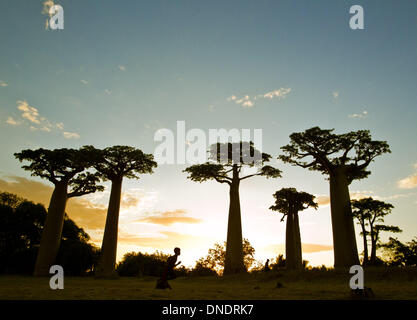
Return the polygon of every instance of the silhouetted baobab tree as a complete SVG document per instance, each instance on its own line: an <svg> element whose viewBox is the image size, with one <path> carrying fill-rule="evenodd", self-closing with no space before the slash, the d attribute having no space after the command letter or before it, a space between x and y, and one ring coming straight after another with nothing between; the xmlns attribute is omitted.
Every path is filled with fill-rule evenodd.
<svg viewBox="0 0 417 320"><path fill-rule="evenodd" d="M218 143L210 146L209 155L209 161L203 164L192 165L183 171L189 174L188 178L194 181L200 182L212 180L229 185L229 199L230 197L225 260L224 270L223 275L242 272L246 271L244 264L242 244L241 212L239 194L240 181L256 176L264 176L268 178L276 178L281 176L281 171L268 165L264 165L264 163L270 161L271 156L265 153L262 153L254 147L252 142L239 142L237 143ZM257 167L256 172L242 176L242 169L245 167L252 168Z"/></svg>
<svg viewBox="0 0 417 320"><path fill-rule="evenodd" d="M42 235L34 272L34 276L45 276L49 275L49 267L54 264L60 244L64 219L66 205L68 198L77 197L105 189L98 185L99 179L98 175L88 172L82 172L91 166L88 156L84 151L73 149L63 149L47 150L42 148L35 150L24 150L19 153L14 154L19 161L27 161L31 164L22 166L23 169L30 171L32 176L37 176L48 180L54 184L54 190L51 197L46 220Z"/></svg>
<svg viewBox="0 0 417 320"><path fill-rule="evenodd" d="M374 158L390 151L388 144L384 141L372 141L369 130L361 130L344 134L334 134L333 129L325 130L318 127L314 127L303 132L290 134L290 144L280 148L285 152L278 158L285 162L305 168L322 172L329 177L330 185L330 197L335 267L348 267L359 263L349 191L348 187L353 180L361 179L367 177L370 173L367 168ZM310 157L310 162L303 159Z"/></svg>
<svg viewBox="0 0 417 320"><path fill-rule="evenodd" d="M117 248L118 229L118 225L121 197L122 184L123 178L139 179L139 174L153 173L153 168L157 166L152 154L144 154L141 150L128 146L115 146L106 148L103 150L98 150L91 146L87 146L83 148L95 155L93 167L99 172L102 179L111 181L111 191L108 208L99 264L97 270L97 275L101 277L111 277L115 275L115 268Z"/></svg>
<svg viewBox="0 0 417 320"><path fill-rule="evenodd" d="M275 200L275 204L269 208L269 209L283 213L282 221L287 217L286 228L286 269L301 269L303 266L302 253L301 238L300 233L298 212L306 209L310 207L317 209L318 205L314 201L315 196L305 192L299 192L294 188L283 188L273 194Z"/></svg>
<svg viewBox="0 0 417 320"><path fill-rule="evenodd" d="M364 259L363 264L375 264L377 259L376 252L379 239L379 233L382 231L397 233L402 232L402 230L396 226L390 226L376 223L383 223L386 215L390 214L392 209L394 208L392 204L386 203L382 201L376 200L370 197L358 200L352 200L352 205L353 209L352 211L354 218L356 218L361 226L364 245ZM371 245L371 254L369 259L368 257L367 235L370 235ZM369 230L365 229L369 226Z"/></svg>
<svg viewBox="0 0 417 320"><path fill-rule="evenodd" d="M368 235L368 231L366 230L367 220L370 216L370 214L367 210L363 210L361 204L356 201L358 200L352 200L351 202L353 207L352 212L353 216L357 219L358 223L361 227L361 233L363 241L363 254L364 256L362 264L365 265L369 262L369 258L368 243L367 239Z"/></svg>

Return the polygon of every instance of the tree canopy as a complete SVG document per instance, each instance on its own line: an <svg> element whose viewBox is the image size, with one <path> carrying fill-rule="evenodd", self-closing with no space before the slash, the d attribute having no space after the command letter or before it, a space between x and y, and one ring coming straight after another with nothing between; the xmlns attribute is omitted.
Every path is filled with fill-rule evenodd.
<svg viewBox="0 0 417 320"><path fill-rule="evenodd" d="M78 196L105 190L103 186L97 185L99 181L99 177L98 173L82 172L91 167L91 163L88 154L82 150L64 148L51 150L41 148L34 150L27 149L13 155L20 161L28 161L29 165L23 165L22 168L27 171L30 171L32 176L37 176L48 180L54 184L65 183L70 187L68 198Z"/></svg>
<svg viewBox="0 0 417 320"><path fill-rule="evenodd" d="M92 165L98 172L100 177L104 180L111 180L119 179L122 177L140 179L139 174L151 173L153 172L153 168L157 166L152 154L145 154L139 149L128 146L118 146L108 147L102 150L97 149L92 146L84 146L82 150L88 151L89 157L92 161Z"/></svg>
<svg viewBox="0 0 417 320"><path fill-rule="evenodd" d="M311 170L319 171L325 174L330 174L337 168L343 168L350 184L353 180L366 178L371 172L365 169L377 156L391 152L389 146L386 141L376 141L371 139L370 130L364 130L354 131L343 134L337 134L333 133L334 129L322 129L318 127L314 127L301 132L290 134L290 144L281 147L285 155L278 156L282 161Z"/></svg>
<svg viewBox="0 0 417 320"><path fill-rule="evenodd" d="M189 174L188 178L193 181L200 182L210 180L214 180L220 183L226 183L231 185L234 180L238 179L240 181L255 176L264 176L268 178L274 178L281 177L281 171L269 165L264 165L265 162L269 162L272 157L268 154L259 152L254 146L252 142L241 142L237 143L219 143L211 145L209 151L209 159L206 163L193 165L183 170ZM256 166L258 168L257 172L241 176L240 175L244 166L251 168Z"/></svg>
<svg viewBox="0 0 417 320"><path fill-rule="evenodd" d="M391 212L394 207L392 204L377 200L376 200L371 197L367 197L359 200L353 200L351 201L353 209L352 212L355 217L360 217L360 218L368 221L373 224L376 222L383 222L383 217L391 213Z"/></svg>
<svg viewBox="0 0 417 320"><path fill-rule="evenodd" d="M318 205L314 200L315 196L310 194L306 192L299 192L294 188L283 188L274 193L273 196L275 199L275 204L269 207L270 210L277 211L283 213L282 221L284 217L292 212L298 212L306 209L310 207L317 209Z"/></svg>
<svg viewBox="0 0 417 320"><path fill-rule="evenodd" d="M377 200L376 200L371 197L358 200L353 200L351 201L353 209L352 212L355 218L357 218L360 223L364 222L363 223L371 228L371 231L365 233L367 234L371 233L377 238L380 231L394 232L396 233L401 232L401 229L396 226L392 226L380 224L376 223L383 223L386 215L390 214L394 207L392 204Z"/></svg>

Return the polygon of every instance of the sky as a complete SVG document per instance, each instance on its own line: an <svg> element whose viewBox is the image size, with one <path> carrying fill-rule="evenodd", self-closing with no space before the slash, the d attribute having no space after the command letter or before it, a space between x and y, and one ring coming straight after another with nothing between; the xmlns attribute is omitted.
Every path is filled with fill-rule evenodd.
<svg viewBox="0 0 417 320"><path fill-rule="evenodd" d="M160 142L153 140L157 129L168 128L176 134L177 121L185 121L185 129L199 128L208 135L208 129L262 129L262 150L273 157L272 165L283 171L283 177L278 179L253 178L242 181L240 189L243 236L256 248L255 257L263 261L284 252L285 223L280 222L281 214L268 210L273 203L272 193L284 187L292 187L317 195L320 205L317 211L309 209L299 214L304 259L312 265L333 264L328 182L322 174L287 165L276 160L281 147L289 143L289 135L316 126L333 129L337 134L369 128L374 140L387 140L393 152L377 158L368 168L373 172L367 179L353 182L350 186L351 198L370 196L393 204L395 208L384 222L404 229L398 238L405 242L416 236L417 176L416 120L417 82L417 3L413 1L244 1L96 1L66 0L54 1L64 8L64 30L46 28L47 12L53 1L5 0L0 2L0 191L14 192L47 206L52 189L51 183L26 173L12 154L26 148L77 148L87 144L102 148L115 145L130 145L152 154ZM124 180L119 230L118 259L130 251L152 252L156 249L170 254L176 245L182 248L181 262L190 266L216 243L226 241L228 193L226 185L213 182L196 183L188 180L183 172L188 164L160 164L153 175L144 175L138 180ZM67 211L69 216L88 232L96 245L101 245L109 192L109 183L104 192L69 200ZM349 8L357 3L364 8L364 30L351 30ZM362 242L356 225L358 248L362 252ZM382 234L382 241L387 240L390 234Z"/></svg>

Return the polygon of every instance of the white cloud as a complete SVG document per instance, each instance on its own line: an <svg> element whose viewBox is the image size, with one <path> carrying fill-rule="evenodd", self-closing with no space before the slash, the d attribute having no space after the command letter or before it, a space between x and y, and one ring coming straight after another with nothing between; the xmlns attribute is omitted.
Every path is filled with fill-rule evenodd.
<svg viewBox="0 0 417 320"><path fill-rule="evenodd" d="M83 79L81 80L80 80L83 84L87 85L88 83L88 81Z"/></svg>
<svg viewBox="0 0 417 320"><path fill-rule="evenodd" d="M330 205L330 197L326 195L317 195L316 194L314 202L315 201L319 206L325 206Z"/></svg>
<svg viewBox="0 0 417 320"><path fill-rule="evenodd" d="M39 130L47 132L51 132L51 128L46 126L44 126L39 129Z"/></svg>
<svg viewBox="0 0 417 320"><path fill-rule="evenodd" d="M397 182L397 186L401 189L412 189L417 187L417 173L414 174L409 176L405 178L400 180ZM417 162L415 165L414 163L414 168L417 169Z"/></svg>
<svg viewBox="0 0 417 320"><path fill-rule="evenodd" d="M7 124L14 125L20 125L20 122L16 120L15 121L12 117L8 117L7 121L6 122Z"/></svg>
<svg viewBox="0 0 417 320"><path fill-rule="evenodd" d="M249 100L250 98L250 96L246 95L244 97L240 99L235 101L237 104L241 104L245 101Z"/></svg>
<svg viewBox="0 0 417 320"><path fill-rule="evenodd" d="M32 131L38 131L38 130L46 132L51 132L51 128L46 126L41 127L37 127L31 126L28 128Z"/></svg>
<svg viewBox="0 0 417 320"><path fill-rule="evenodd" d="M264 94L259 94L252 97L248 95L243 96L242 98L238 98L234 95L231 96L226 99L228 102L233 101L237 104L241 105L242 107L249 108L254 106L254 100L262 99L285 98L287 94L291 93L291 88L282 88L268 92Z"/></svg>
<svg viewBox="0 0 417 320"><path fill-rule="evenodd" d="M80 135L76 133L70 132L63 132L63 134L64 138L69 139L76 139L80 138Z"/></svg>
<svg viewBox="0 0 417 320"><path fill-rule="evenodd" d="M21 116L26 119L33 123L40 124L39 115L38 110L34 107L30 106L26 101L17 101L18 105L18 109L22 111L22 115Z"/></svg>
<svg viewBox="0 0 417 320"><path fill-rule="evenodd" d="M9 85L7 83L1 80L0 81L0 87L6 87Z"/></svg>
<svg viewBox="0 0 417 320"><path fill-rule="evenodd" d="M17 109L21 111L21 120L17 120L10 116L5 123L16 126L22 124L26 124L29 128L30 131L36 131L51 132L53 129L64 130L64 122L59 122L55 123L49 121L46 117L40 116L38 109L34 107L29 105L27 101L22 101L18 100L17 103ZM78 138L80 137L77 133L65 132L64 137L69 139L72 138Z"/></svg>
<svg viewBox="0 0 417 320"><path fill-rule="evenodd" d="M118 66L118 67L121 71L125 71L126 70L125 66L121 65Z"/></svg>
<svg viewBox="0 0 417 320"><path fill-rule="evenodd" d="M376 196L372 195L375 193L372 191L352 191L351 190L350 195L351 200L359 200L365 198L372 197L376 199L381 197ZM315 202L320 206L325 206L330 205L330 197L327 195L316 195L315 198Z"/></svg>
<svg viewBox="0 0 417 320"><path fill-rule="evenodd" d="M239 99L236 98L236 96L233 96L229 97L228 101L235 101L235 103L240 105L246 108L249 108L253 106L255 104L250 100L251 98L249 95L245 95L243 98Z"/></svg>
<svg viewBox="0 0 417 320"><path fill-rule="evenodd" d="M333 92L332 93L333 97L336 99L338 99L339 95L339 92L335 91Z"/></svg>
<svg viewBox="0 0 417 320"><path fill-rule="evenodd" d="M242 106L245 107L252 107L254 105L253 102L249 101L246 101L242 103Z"/></svg>
<svg viewBox="0 0 417 320"><path fill-rule="evenodd" d="M375 196L373 191L369 190L369 191L364 190L366 191L351 191L350 194L350 198L353 200L360 200L365 198L374 197L372 198L377 198L377 196Z"/></svg>
<svg viewBox="0 0 417 320"><path fill-rule="evenodd" d="M111 94L113 92L111 90L107 89L106 89L103 91L107 94Z"/></svg>
<svg viewBox="0 0 417 320"><path fill-rule="evenodd" d="M404 194L395 194L390 196L380 197L374 197L377 199L383 201L389 200L393 200L405 198L406 198L417 195L415 194L417 193L408 193Z"/></svg>
<svg viewBox="0 0 417 320"><path fill-rule="evenodd" d="M362 119L367 117L368 116L368 112L366 110L361 113L359 114L354 113L356 114L351 114L347 116L350 118L355 118Z"/></svg>
<svg viewBox="0 0 417 320"><path fill-rule="evenodd" d="M281 98L285 98L287 94L288 94L291 92L291 88L280 88L280 89L269 92L264 94L263 97L266 98L272 99L276 97Z"/></svg>

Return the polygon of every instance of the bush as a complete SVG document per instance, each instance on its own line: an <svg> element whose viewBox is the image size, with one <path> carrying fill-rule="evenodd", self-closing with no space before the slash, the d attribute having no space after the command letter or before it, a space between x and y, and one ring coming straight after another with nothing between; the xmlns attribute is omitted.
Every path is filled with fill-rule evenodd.
<svg viewBox="0 0 417 320"><path fill-rule="evenodd" d="M98 262L99 249L92 245L88 243L75 240L62 240L60 248L57 258L56 263L62 266L65 271L66 275L76 276L85 275L88 271L92 271Z"/></svg>
<svg viewBox="0 0 417 320"><path fill-rule="evenodd" d="M138 253L131 252L125 254L122 261L117 266L116 270L120 276L161 276L162 273L165 267L166 261L169 256L165 254L158 252L152 254L142 253L138 252Z"/></svg>
<svg viewBox="0 0 417 320"><path fill-rule="evenodd" d="M13 253L8 259L7 263L7 267L4 273L13 274L20 274L31 275L33 272L35 266L38 249L38 247L34 247L28 249L20 250Z"/></svg>
<svg viewBox="0 0 417 320"><path fill-rule="evenodd" d="M388 257L387 264L391 266L417 266L417 238L413 239L407 243L403 243L396 239L390 237L388 242L379 246L384 249L385 253Z"/></svg>
<svg viewBox="0 0 417 320"><path fill-rule="evenodd" d="M190 272L189 274L192 276L217 276L217 272L211 268L205 266L199 261L198 260L195 266Z"/></svg>
<svg viewBox="0 0 417 320"><path fill-rule="evenodd" d="M285 268L285 259L283 255L281 254L279 254L270 264L270 268L275 271L277 271L281 269Z"/></svg>

